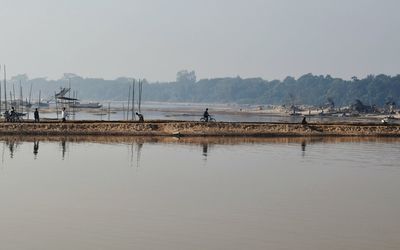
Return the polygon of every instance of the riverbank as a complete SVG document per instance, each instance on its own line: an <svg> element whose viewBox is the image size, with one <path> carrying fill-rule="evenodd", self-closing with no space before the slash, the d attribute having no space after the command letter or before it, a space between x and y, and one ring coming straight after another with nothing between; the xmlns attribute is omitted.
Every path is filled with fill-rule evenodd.
<svg viewBox="0 0 400 250"><path fill-rule="evenodd" d="M296 123L265 123L225 122L208 123L185 121L168 121L156 120L143 123L120 121L70 121L63 123L56 121L49 121L38 123L29 122L15 123L0 123L0 135L20 135L53 136L183 136L192 136L190 137L203 136L252 137L268 137L287 136L291 137L324 136L375 136L396 137L400 137L400 125L388 125L369 123L311 123L304 125Z"/></svg>

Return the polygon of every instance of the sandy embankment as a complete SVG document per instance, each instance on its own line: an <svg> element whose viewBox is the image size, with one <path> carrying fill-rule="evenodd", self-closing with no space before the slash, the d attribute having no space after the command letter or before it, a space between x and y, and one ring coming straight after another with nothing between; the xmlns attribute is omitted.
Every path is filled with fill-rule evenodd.
<svg viewBox="0 0 400 250"><path fill-rule="evenodd" d="M118 121L112 122L86 121L78 121L63 123L50 121L36 124L31 122L17 123L1 123L0 128L0 135L12 135L75 136L220 136L243 137L262 137L285 136L389 136L396 137L400 136L400 125L364 124L310 124L306 125L289 123L229 123L225 122L209 123L178 121L151 121L142 123Z"/></svg>

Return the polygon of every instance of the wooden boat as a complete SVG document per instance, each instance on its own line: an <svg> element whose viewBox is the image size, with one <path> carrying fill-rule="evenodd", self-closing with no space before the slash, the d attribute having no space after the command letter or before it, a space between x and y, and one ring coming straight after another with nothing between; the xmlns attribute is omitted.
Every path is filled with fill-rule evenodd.
<svg viewBox="0 0 400 250"><path fill-rule="evenodd" d="M97 102L93 102L85 103L76 102L71 104L70 105L71 108L84 109L94 109L101 108L102 106L101 104Z"/></svg>

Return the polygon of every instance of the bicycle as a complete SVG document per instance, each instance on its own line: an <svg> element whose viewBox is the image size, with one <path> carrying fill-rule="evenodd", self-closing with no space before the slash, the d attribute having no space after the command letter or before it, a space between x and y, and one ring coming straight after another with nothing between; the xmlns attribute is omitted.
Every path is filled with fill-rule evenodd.
<svg viewBox="0 0 400 250"><path fill-rule="evenodd" d="M206 117L204 117L200 118L201 123L202 122L216 122L216 119L211 116L209 116L208 119L208 121L207 121Z"/></svg>
<svg viewBox="0 0 400 250"><path fill-rule="evenodd" d="M3 114L3 115L5 119L6 122L21 122L23 121L23 117L27 114L22 113L18 113L18 112L11 113L7 111Z"/></svg>

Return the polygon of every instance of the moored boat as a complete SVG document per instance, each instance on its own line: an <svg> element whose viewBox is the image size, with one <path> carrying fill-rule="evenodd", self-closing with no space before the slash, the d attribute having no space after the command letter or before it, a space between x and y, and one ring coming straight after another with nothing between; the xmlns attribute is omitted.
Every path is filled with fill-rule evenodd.
<svg viewBox="0 0 400 250"><path fill-rule="evenodd" d="M399 120L393 116L388 116L384 118L380 121L384 124L393 124L397 122L395 121Z"/></svg>
<svg viewBox="0 0 400 250"><path fill-rule="evenodd" d="M101 104L97 102L94 102L84 103L77 102L75 103L70 104L70 107L73 108L93 108L91 109L101 108L102 106Z"/></svg>

